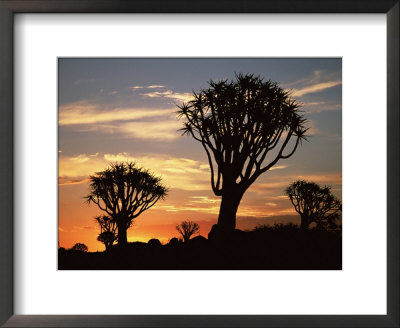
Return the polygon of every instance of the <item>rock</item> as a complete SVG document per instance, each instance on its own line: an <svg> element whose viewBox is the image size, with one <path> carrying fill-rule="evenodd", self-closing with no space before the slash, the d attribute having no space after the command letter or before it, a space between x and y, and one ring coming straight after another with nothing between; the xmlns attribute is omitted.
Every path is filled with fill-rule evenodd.
<svg viewBox="0 0 400 328"><path fill-rule="evenodd" d="M208 244L208 239L200 235L193 238L188 241L188 244L195 247L200 247Z"/></svg>
<svg viewBox="0 0 400 328"><path fill-rule="evenodd" d="M149 247L160 247L162 246L161 242L157 239L150 239L147 244L148 244Z"/></svg>
<svg viewBox="0 0 400 328"><path fill-rule="evenodd" d="M170 240L168 244L168 245L172 247L176 247L182 244L182 242L177 238L175 237L171 239Z"/></svg>

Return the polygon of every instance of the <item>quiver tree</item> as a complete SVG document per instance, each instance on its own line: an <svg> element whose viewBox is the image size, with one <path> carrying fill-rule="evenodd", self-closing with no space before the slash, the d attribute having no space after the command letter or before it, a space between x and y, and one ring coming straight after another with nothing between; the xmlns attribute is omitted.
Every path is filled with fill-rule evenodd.
<svg viewBox="0 0 400 328"><path fill-rule="evenodd" d="M100 228L100 233L97 238L98 241L101 242L105 245L106 251L110 249L113 244L117 239L117 225L115 220L109 217L110 216L102 215L104 216L99 216L95 217L95 220L98 224Z"/></svg>
<svg viewBox="0 0 400 328"><path fill-rule="evenodd" d="M199 233L200 229L200 225L195 222L191 221L184 221L180 223L180 224L176 226L176 230L180 233L184 241L185 242L189 241L190 237L194 234L195 234Z"/></svg>
<svg viewBox="0 0 400 328"><path fill-rule="evenodd" d="M235 80L229 82L225 80L217 82L209 81L209 89L203 89L199 93L193 92L193 100L179 106L178 117L183 119L184 123L183 133L191 136L197 141L201 143L206 152L211 171L211 184L214 194L221 197L221 202L218 220L218 229L225 232L233 231L236 225L236 213L240 202L244 193L257 178L276 164L279 160L288 158L294 154L306 134L305 120L298 110L299 106L290 96L288 92L279 87L277 83L270 81L265 81L261 78L252 74L237 74Z"/></svg>
<svg viewBox="0 0 400 328"><path fill-rule="evenodd" d="M94 203L102 210L108 214L116 223L118 231L118 245L127 245L127 229L132 225L132 221L142 213L156 204L159 199L163 199L167 193L167 188L161 184L161 179L153 175L148 171L138 167L133 162L112 163L109 168L90 176L90 183L89 187L90 193L86 198L88 203Z"/></svg>
<svg viewBox="0 0 400 328"><path fill-rule="evenodd" d="M293 182L285 191L285 194L289 196L290 200L294 207L297 213L299 213L301 218L301 229L308 230L311 224L315 223L317 229L330 230L335 230L337 226L337 222L339 218L339 213L342 208L341 201L332 195L330 187L321 187L317 184L313 182L309 182L302 180Z"/></svg>

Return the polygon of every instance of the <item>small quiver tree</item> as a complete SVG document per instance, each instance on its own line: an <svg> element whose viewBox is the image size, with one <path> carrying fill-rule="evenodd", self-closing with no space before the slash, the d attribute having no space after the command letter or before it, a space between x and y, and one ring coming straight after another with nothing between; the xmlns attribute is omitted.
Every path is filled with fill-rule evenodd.
<svg viewBox="0 0 400 328"><path fill-rule="evenodd" d="M90 177L89 194L86 198L88 203L94 203L111 217L116 222L118 231L118 245L127 245L127 229L132 225L132 221L145 211L154 206L159 199L164 199L167 194L167 188L161 184L161 178L155 176L148 171L138 167L132 162L112 163L110 167Z"/></svg>
<svg viewBox="0 0 400 328"><path fill-rule="evenodd" d="M195 222L191 221L183 221L178 225L176 226L176 230L180 233L184 241L185 242L189 241L192 235L199 233L200 229L200 225Z"/></svg>
<svg viewBox="0 0 400 328"><path fill-rule="evenodd" d="M88 248L85 244L81 243L77 243L70 249L72 250L82 252L88 252Z"/></svg>
<svg viewBox="0 0 400 328"><path fill-rule="evenodd" d="M102 215L104 216L99 216L95 217L95 221L96 221L100 228L100 233L97 238L98 241L103 243L105 245L106 251L109 250L117 239L117 226L116 221L108 216Z"/></svg>
<svg viewBox="0 0 400 328"><path fill-rule="evenodd" d="M308 230L311 224L315 223L317 229L322 230L336 230L338 227L338 221L342 207L341 201L332 195L330 187L321 187L317 184L313 182L308 182L303 180L299 180L292 183L285 191L294 207L297 213L299 213L301 218L301 224L300 226L302 230Z"/></svg>

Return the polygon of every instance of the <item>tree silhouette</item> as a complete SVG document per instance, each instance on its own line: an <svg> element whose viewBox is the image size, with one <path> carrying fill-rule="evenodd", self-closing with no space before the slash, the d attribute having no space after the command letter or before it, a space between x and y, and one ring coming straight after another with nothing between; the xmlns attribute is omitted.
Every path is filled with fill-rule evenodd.
<svg viewBox="0 0 400 328"><path fill-rule="evenodd" d="M127 230L131 225L133 220L146 210L154 206L159 199L163 199L167 193L167 188L161 184L161 178L154 176L148 171L137 167L135 163L131 162L114 163L108 168L89 177L91 182L89 187L90 193L86 198L88 203L95 203L99 208L107 213L116 223L118 230L118 245L127 245Z"/></svg>
<svg viewBox="0 0 400 328"><path fill-rule="evenodd" d="M88 251L88 247L85 244L81 243L76 243L71 249L75 251L86 252Z"/></svg>
<svg viewBox="0 0 400 328"><path fill-rule="evenodd" d="M116 221L108 216L102 215L104 216L99 216L95 217L95 221L97 222L100 227L100 233L97 239L97 240L101 242L105 245L106 251L110 249L113 244L117 239L117 226Z"/></svg>
<svg viewBox="0 0 400 328"><path fill-rule="evenodd" d="M272 167L281 159L286 159L293 155L306 134L305 120L298 110L299 106L295 100L291 99L289 93L278 86L277 82L265 81L261 77L250 74L237 74L235 79L230 82L223 80L218 82L210 81L208 89L204 89L197 93L193 92L193 100L179 106L178 117L184 119L183 134L188 134L201 143L206 152L211 171L211 184L214 194L221 197L221 202L218 220L218 229L225 232L233 231L236 225L236 213L241 200L245 192L258 177ZM291 149L283 154L286 148Z"/></svg>
<svg viewBox="0 0 400 328"><path fill-rule="evenodd" d="M336 229L339 216L342 206L340 201L332 195L330 187L321 187L315 183L302 180L294 181L285 191L285 194L288 195L297 213L299 213L301 217L301 229L305 230L309 229L311 223L315 223L317 229L328 230L332 230Z"/></svg>
<svg viewBox="0 0 400 328"><path fill-rule="evenodd" d="M181 234L184 241L185 242L187 242L193 234L195 234L199 233L200 229L200 227L196 222L190 221L183 221L178 225L176 226L176 230Z"/></svg>

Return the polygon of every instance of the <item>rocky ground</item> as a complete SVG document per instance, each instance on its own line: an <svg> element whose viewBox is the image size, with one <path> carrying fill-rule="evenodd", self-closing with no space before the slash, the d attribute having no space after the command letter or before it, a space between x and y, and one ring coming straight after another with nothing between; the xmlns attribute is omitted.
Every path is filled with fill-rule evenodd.
<svg viewBox="0 0 400 328"><path fill-rule="evenodd" d="M221 240L210 240L201 236L195 237L185 243L173 238L168 244L162 245L156 238L144 244L139 242L130 243L125 247L115 246L107 252L99 252L91 253L59 249L58 266L60 270L182 270L272 270L342 270L342 242L341 233L311 230L305 232L298 229L259 229L254 231L246 232L238 231L232 238Z"/></svg>

